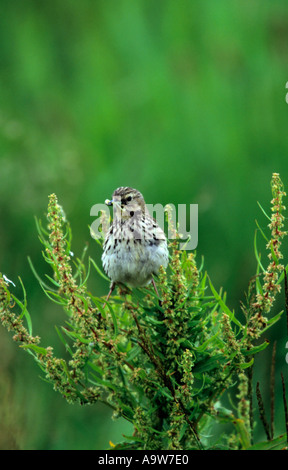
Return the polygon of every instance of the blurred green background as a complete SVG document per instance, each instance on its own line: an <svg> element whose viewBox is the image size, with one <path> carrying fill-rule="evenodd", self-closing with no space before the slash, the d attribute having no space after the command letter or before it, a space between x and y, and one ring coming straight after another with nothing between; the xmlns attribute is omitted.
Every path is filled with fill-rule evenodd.
<svg viewBox="0 0 288 470"><path fill-rule="evenodd" d="M89 254L99 262L101 253L89 235L90 208L110 196L116 186L129 185L140 190L148 203L199 203L199 239L197 254L205 257L205 266L218 290L222 285L227 292L229 305L237 310L256 265L253 250L255 217L264 228L267 222L257 205L257 200L269 211L271 174L278 171L288 188L287 139L288 105L285 100L288 77L288 1L254 1L122 0L42 1L0 0L0 270L16 283L15 292L20 293L18 274L22 278L27 289L35 333L42 337L44 346L51 344L62 353L54 326L65 323L65 313L48 303L28 265L28 255L41 275L45 269L35 227L34 216L45 218L49 193L56 193L72 225L74 253L79 256L85 243L89 242ZM0 328L0 448L45 449L104 449L132 430L124 421L111 421L111 411L99 406L84 408L69 405L40 378L40 370L32 360L11 341L11 336ZM276 432L284 432L279 374L281 369L287 379L285 318L272 334L277 337L276 385L277 389ZM261 359L259 376L267 408L269 404L269 371L271 355L271 349ZM105 295L109 285L95 275L94 287L96 295ZM277 308L284 308L283 294ZM265 437L259 427L259 438Z"/></svg>

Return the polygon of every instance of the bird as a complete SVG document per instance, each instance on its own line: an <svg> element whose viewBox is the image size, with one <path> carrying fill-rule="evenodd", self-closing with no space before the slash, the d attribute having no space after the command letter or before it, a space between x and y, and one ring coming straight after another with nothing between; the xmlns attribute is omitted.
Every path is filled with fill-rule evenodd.
<svg viewBox="0 0 288 470"><path fill-rule="evenodd" d="M106 199L105 202L108 206L113 206L113 221L108 230L103 245L103 253L101 258L104 271L111 281L110 288L105 304L109 299L116 285L123 284L132 288L148 286L151 282L158 297L159 297L158 291L153 276L159 275L160 265L167 269L169 258L167 239L164 232L150 214L146 206L144 198L140 191L130 187L123 186L116 189L112 195L112 199Z"/></svg>

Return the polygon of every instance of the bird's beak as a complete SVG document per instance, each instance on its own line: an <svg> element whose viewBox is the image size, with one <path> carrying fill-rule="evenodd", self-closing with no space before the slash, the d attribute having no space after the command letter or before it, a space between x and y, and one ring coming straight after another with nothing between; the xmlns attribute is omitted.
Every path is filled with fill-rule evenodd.
<svg viewBox="0 0 288 470"><path fill-rule="evenodd" d="M109 206L113 206L112 205L117 208L120 208L121 210L121 199L117 197L114 199L110 199L112 200L107 199L105 200L105 204Z"/></svg>

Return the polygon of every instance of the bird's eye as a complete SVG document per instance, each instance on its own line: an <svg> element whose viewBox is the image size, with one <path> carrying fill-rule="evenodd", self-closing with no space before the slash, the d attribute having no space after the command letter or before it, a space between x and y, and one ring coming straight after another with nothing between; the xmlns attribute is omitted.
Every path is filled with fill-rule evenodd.
<svg viewBox="0 0 288 470"><path fill-rule="evenodd" d="M126 200L128 202L130 202L132 199L131 195L130 197L129 195Z"/></svg>

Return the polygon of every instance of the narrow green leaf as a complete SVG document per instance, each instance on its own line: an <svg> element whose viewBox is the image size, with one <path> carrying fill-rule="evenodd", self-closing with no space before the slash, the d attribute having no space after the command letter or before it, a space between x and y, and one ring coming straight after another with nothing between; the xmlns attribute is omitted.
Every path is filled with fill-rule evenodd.
<svg viewBox="0 0 288 470"><path fill-rule="evenodd" d="M254 362L254 358L253 358L248 362L240 363L238 366L241 368L239 369L244 369L248 368L252 366Z"/></svg>
<svg viewBox="0 0 288 470"><path fill-rule="evenodd" d="M261 262L260 255L258 252L257 245L257 230L255 230L254 241L254 251L257 262L259 267L261 268L262 272L265 272L265 270Z"/></svg>
<svg viewBox="0 0 288 470"><path fill-rule="evenodd" d="M20 277L19 278L24 294L24 304L14 295L10 293L11 292L7 290L8 294L9 292L9 297L11 297L17 304L21 309L20 319L22 319L24 315L27 323L27 325L29 334L32 335L32 321L29 313L26 307L27 302L26 301L26 292L24 286Z"/></svg>
<svg viewBox="0 0 288 470"><path fill-rule="evenodd" d="M47 274L45 274L45 275L49 281L53 284L59 289L60 285L57 281ZM51 291L51 286L50 289Z"/></svg>
<svg viewBox="0 0 288 470"><path fill-rule="evenodd" d="M118 391L118 387L112 383L106 380L104 380L94 374L89 374L93 377L93 381L90 376L89 378L89 382L97 386L102 386L105 388L111 389L115 391Z"/></svg>
<svg viewBox="0 0 288 470"><path fill-rule="evenodd" d="M238 433L240 437L240 440L242 445L242 449L247 449L250 445L250 435L244 424L243 420L239 419L235 419L233 422Z"/></svg>
<svg viewBox="0 0 288 470"><path fill-rule="evenodd" d="M44 287L41 283L40 285L41 287L46 296L53 302L59 305L63 306L67 306L67 299L64 298L55 292L45 288Z"/></svg>
<svg viewBox="0 0 288 470"><path fill-rule="evenodd" d="M259 202L257 200L257 203L263 213L267 219L271 222L271 219L267 214Z"/></svg>
<svg viewBox="0 0 288 470"><path fill-rule="evenodd" d="M287 435L283 434L272 440L259 443L246 448L248 449L245 450L287 450L288 448L287 439Z"/></svg>
<svg viewBox="0 0 288 470"><path fill-rule="evenodd" d="M285 265L287 266L283 269L281 274L278 279L277 284L281 284L284 278L284 273L285 269L287 274L288 269L288 265Z"/></svg>
<svg viewBox="0 0 288 470"><path fill-rule="evenodd" d="M31 350L37 353L38 354L46 356L47 354L47 350L44 348L34 344L24 344L19 346L22 347L20 348Z"/></svg>
<svg viewBox="0 0 288 470"><path fill-rule="evenodd" d="M56 325L55 327L56 331L61 341L64 345L66 350L72 355L73 355L73 352L67 341L63 335L60 330ZM61 327L61 328L66 334L66 331L64 327Z"/></svg>
<svg viewBox="0 0 288 470"><path fill-rule="evenodd" d="M19 276L19 280L23 291L24 299L24 303L22 312L20 316L21 319L24 315L26 320L29 334L32 335L32 322L31 317L27 309L27 300L26 291L23 283L20 277ZM17 302L16 297L13 297L16 302Z"/></svg>
<svg viewBox="0 0 288 470"><path fill-rule="evenodd" d="M272 242L270 245L271 254L273 259L273 260L278 267L279 261L279 260L276 255L275 252L274 247Z"/></svg>
<svg viewBox="0 0 288 470"><path fill-rule="evenodd" d="M198 373L200 373L207 372L216 368L219 368L220 365L225 363L228 360L222 355L218 354L214 356L213 356L198 362L193 368L193 372Z"/></svg>
<svg viewBox="0 0 288 470"><path fill-rule="evenodd" d="M127 354L127 361L130 362L141 353L141 349L140 346L136 345L134 346L133 346Z"/></svg>
<svg viewBox="0 0 288 470"><path fill-rule="evenodd" d="M79 287L86 286L88 280L90 275L91 267L91 262L89 257L87 273L84 278L82 282L80 283ZM79 262L79 266L82 266L83 274L84 272L84 268L83 261L78 259L76 260Z"/></svg>
<svg viewBox="0 0 288 470"><path fill-rule="evenodd" d="M280 312L273 317L267 321L267 324L265 328L263 328L262 333L264 333L266 331L280 319L284 311L282 311Z"/></svg>
<svg viewBox="0 0 288 470"><path fill-rule="evenodd" d="M38 234L42 236L42 238L44 234L47 237L49 237L49 232L45 229L43 228L41 219L39 219L36 217L34 217L37 230Z"/></svg>
<svg viewBox="0 0 288 470"><path fill-rule="evenodd" d="M106 318L106 313L104 309L103 310L103 305L105 301L102 299L98 297L94 296L90 293L88 293L89 297L95 305L99 310L103 318Z"/></svg>
<svg viewBox="0 0 288 470"><path fill-rule="evenodd" d="M100 367L99 367L93 362L89 360L88 361L87 363L91 369L98 373L101 377L102 375L103 377L104 373Z"/></svg>
<svg viewBox="0 0 288 470"><path fill-rule="evenodd" d="M94 260L91 257L89 258L91 262L95 269L101 277L110 282L110 279L103 273Z"/></svg>
<svg viewBox="0 0 288 470"><path fill-rule="evenodd" d="M160 321L156 319L153 317L147 315L146 317L145 315L146 322L156 326L161 325L165 324L164 323L164 320L160 320Z"/></svg>
<svg viewBox="0 0 288 470"><path fill-rule="evenodd" d="M263 343L257 346L252 347L248 350L241 350L241 352L244 356L253 355L254 355L264 350L269 345L269 341L267 340L266 339Z"/></svg>
<svg viewBox="0 0 288 470"><path fill-rule="evenodd" d="M266 242L267 244L269 240L268 238L265 234L263 230L259 224L257 220L255 220L255 222L261 234Z"/></svg>
<svg viewBox="0 0 288 470"><path fill-rule="evenodd" d="M161 393L163 395L169 399L169 400L173 400L173 397L170 392L168 388L166 387L163 388L162 386L160 389L159 387L159 390Z"/></svg>
<svg viewBox="0 0 288 470"><path fill-rule="evenodd" d="M35 277L41 285L48 289L50 289L50 286L43 281L38 274L34 266L30 257L28 257L28 262L33 273Z"/></svg>
<svg viewBox="0 0 288 470"><path fill-rule="evenodd" d="M77 340L84 344L90 344L90 339L82 338L84 337L72 330L68 330L67 328L63 327L61 327L61 330L71 339L75 341L76 340Z"/></svg>
<svg viewBox="0 0 288 470"><path fill-rule="evenodd" d="M44 259L47 264L52 265L53 268L55 272L57 272L59 278L59 273L57 269L57 261L55 257L52 253L46 254L47 253L42 251L42 255Z"/></svg>
<svg viewBox="0 0 288 470"><path fill-rule="evenodd" d="M222 299L220 295L217 292L212 284L212 283L209 277L209 281L210 287L215 298L223 310L229 317L234 323L242 329L242 325L235 317L235 316L234 312L231 311Z"/></svg>
<svg viewBox="0 0 288 470"><path fill-rule="evenodd" d="M199 352L205 351L206 350L208 345L212 342L219 336L220 332L219 330L217 333L209 338L201 344L198 346L194 346L194 349Z"/></svg>

